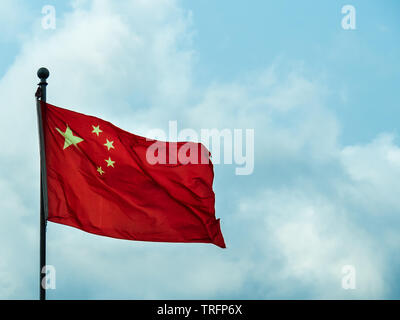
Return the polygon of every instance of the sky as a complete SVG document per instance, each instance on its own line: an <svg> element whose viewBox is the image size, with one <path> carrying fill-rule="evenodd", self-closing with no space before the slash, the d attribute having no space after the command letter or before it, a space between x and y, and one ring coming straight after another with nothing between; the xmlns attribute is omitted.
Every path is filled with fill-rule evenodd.
<svg viewBox="0 0 400 320"><path fill-rule="evenodd" d="M50 70L47 101L58 106L100 117L130 132L145 136L156 127L168 131L169 121L177 121L178 129L254 129L254 171L247 175L235 175L235 164L215 164L216 217L220 219L227 250L208 244L154 243L106 238L49 222L47 228L47 262L56 269L56 289L47 291L47 299L400 299L400 145L398 125L400 116L400 3L396 1L275 1L201 0L116 1L96 0L48 1L2 0L0 6L0 94L2 101L0 171L0 299L37 299L39 294L39 150L34 95L38 81L36 71L43 65ZM355 9L355 29L343 29L342 21L346 16L341 9L349 4ZM45 6L55 8L55 27L49 29L47 24ZM346 266L352 267L354 286L345 288Z"/></svg>

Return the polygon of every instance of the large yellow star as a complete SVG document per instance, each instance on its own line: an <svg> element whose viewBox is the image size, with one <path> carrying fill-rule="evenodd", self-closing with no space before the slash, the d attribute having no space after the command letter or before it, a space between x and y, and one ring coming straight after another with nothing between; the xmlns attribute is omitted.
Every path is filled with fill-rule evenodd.
<svg viewBox="0 0 400 320"><path fill-rule="evenodd" d="M114 141L108 141L110 140L106 139L106 143L104 144L108 149L109 151L111 148L114 149L113 142Z"/></svg>
<svg viewBox="0 0 400 320"><path fill-rule="evenodd" d="M64 150L70 146L71 145L73 145L77 147L77 144L83 141L85 141L81 138L73 135L72 131L69 127L68 124L65 132L63 132L58 128L55 129L65 138L65 140L63 150Z"/></svg>

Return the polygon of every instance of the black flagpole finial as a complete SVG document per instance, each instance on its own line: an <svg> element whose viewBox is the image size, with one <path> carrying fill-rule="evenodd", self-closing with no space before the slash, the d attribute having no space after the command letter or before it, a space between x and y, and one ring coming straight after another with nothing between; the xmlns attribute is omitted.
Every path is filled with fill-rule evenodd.
<svg viewBox="0 0 400 320"><path fill-rule="evenodd" d="M50 74L48 69L44 67L41 67L37 72L37 76L43 81L44 79L44 81L48 78Z"/></svg>
<svg viewBox="0 0 400 320"><path fill-rule="evenodd" d="M40 83L39 81L38 86L39 86L35 94L36 98L39 99L40 97L40 100L46 102L46 89L47 83L46 81L50 74L49 70L47 68L43 67L42 67L37 71L37 75L40 79Z"/></svg>

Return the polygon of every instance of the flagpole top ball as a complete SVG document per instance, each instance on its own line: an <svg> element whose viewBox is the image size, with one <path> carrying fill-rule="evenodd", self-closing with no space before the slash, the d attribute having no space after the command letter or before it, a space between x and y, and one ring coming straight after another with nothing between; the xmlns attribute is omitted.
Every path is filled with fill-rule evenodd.
<svg viewBox="0 0 400 320"><path fill-rule="evenodd" d="M42 80L46 80L49 76L49 70L46 68L43 67L41 68L37 71L37 76Z"/></svg>

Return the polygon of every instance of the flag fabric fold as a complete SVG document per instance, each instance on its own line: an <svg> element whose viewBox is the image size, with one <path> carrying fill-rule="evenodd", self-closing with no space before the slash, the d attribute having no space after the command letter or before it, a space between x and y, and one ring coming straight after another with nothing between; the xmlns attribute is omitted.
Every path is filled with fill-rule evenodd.
<svg viewBox="0 0 400 320"><path fill-rule="evenodd" d="M187 242L212 243L225 249L225 245L220 226L220 220L215 218L215 196L212 186L214 177L213 166L207 149L201 143L187 142L165 142L148 139L125 131L104 120L65 109L41 102L47 171L48 215L49 221L74 227L90 233L116 238L132 240L166 242Z"/></svg>

